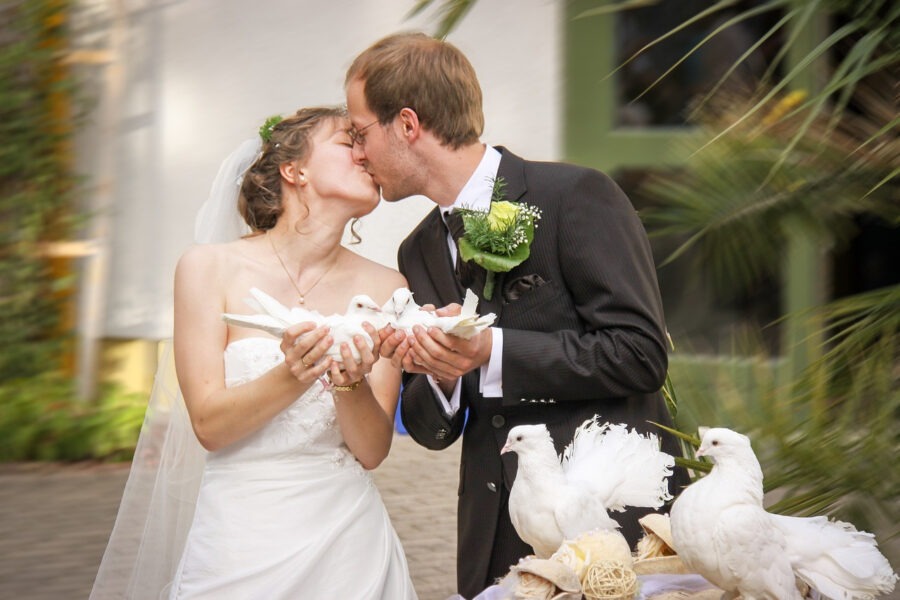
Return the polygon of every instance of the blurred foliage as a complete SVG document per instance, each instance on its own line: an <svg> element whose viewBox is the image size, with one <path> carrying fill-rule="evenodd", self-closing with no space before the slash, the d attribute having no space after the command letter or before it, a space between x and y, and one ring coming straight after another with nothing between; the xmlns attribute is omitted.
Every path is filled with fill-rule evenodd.
<svg viewBox="0 0 900 600"><path fill-rule="evenodd" d="M900 141L896 130L883 128L896 114L896 103L887 72L858 87L855 97L856 110L839 112L836 107L821 111L811 121L806 111L809 96L800 90L770 101L765 110L746 117L754 102L725 94L711 100L696 120L697 128L711 136L731 125L730 133L694 154L680 173L652 177L644 190L658 205L642 215L654 236L679 236L686 239L667 260L675 260L691 249L697 267L706 272L719 290L743 290L766 277L779 274L788 241L800 228L824 246L840 245L854 237L861 216L895 227L900 225L900 205L895 174L900 171Z"/></svg>
<svg viewBox="0 0 900 600"><path fill-rule="evenodd" d="M77 120L74 110L75 84L62 65L67 37L65 17L69 2L57 0L27 0L1 3L0 20L4 25L0 32L0 252L0 337L4 342L0 352L0 381L7 382L16 377L27 377L58 369L68 333L61 315L63 295L74 283L42 253L42 242L67 239L76 224L72 218L76 178L72 172L69 145Z"/></svg>
<svg viewBox="0 0 900 600"><path fill-rule="evenodd" d="M73 380L54 374L46 374L31 378L6 381L0 387L0 461L40 460L45 461L101 460L130 460L143 422L147 399L145 394L127 393L109 384L100 391L97 402L87 403L76 399L76 390Z"/></svg>
<svg viewBox="0 0 900 600"><path fill-rule="evenodd" d="M474 5L477 0L416 0L415 6L408 13L407 18L411 18L424 12L431 6L437 5L438 17L439 22L434 37L443 39L451 32Z"/></svg>
<svg viewBox="0 0 900 600"><path fill-rule="evenodd" d="M66 352L70 352L71 320L65 313L75 283L69 259L50 256L46 243L70 240L80 224L77 207L78 179L73 170L72 141L87 107L66 61L70 47L68 21L70 0L14 0L0 3L0 143L0 338L4 342L0 350L0 460L73 460L90 459L125 460L131 457L144 415L146 398L106 385L94 403L78 399L74 379L64 374Z"/></svg>

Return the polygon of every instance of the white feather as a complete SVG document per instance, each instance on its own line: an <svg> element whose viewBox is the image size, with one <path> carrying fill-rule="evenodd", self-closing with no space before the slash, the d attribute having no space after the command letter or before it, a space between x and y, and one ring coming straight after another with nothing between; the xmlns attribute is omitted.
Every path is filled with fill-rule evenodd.
<svg viewBox="0 0 900 600"><path fill-rule="evenodd" d="M562 465L569 481L582 482L600 498L607 510L624 511L626 506L639 507L658 507L671 498L666 479L672 472L674 460L670 455L660 452L660 442L654 433L643 435L620 424L598 423L596 416L578 428L572 441L563 453ZM598 474L598 466L602 466L603 472Z"/></svg>

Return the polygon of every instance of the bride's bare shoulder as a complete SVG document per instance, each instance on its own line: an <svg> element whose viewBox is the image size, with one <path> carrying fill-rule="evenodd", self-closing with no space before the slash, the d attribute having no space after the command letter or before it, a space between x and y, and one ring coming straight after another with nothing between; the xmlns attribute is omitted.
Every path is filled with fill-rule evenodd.
<svg viewBox="0 0 900 600"><path fill-rule="evenodd" d="M254 244L247 238L242 238L231 242L212 244L196 244L187 248L178 260L176 271L187 271L193 273L205 273L210 274L222 269L227 269L229 264L233 265L247 256L247 249Z"/></svg>

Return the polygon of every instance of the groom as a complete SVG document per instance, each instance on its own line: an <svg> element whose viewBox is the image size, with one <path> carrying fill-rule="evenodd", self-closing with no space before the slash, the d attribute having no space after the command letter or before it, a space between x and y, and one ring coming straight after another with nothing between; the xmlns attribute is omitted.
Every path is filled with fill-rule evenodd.
<svg viewBox="0 0 900 600"><path fill-rule="evenodd" d="M412 337L387 329L381 352L405 371L401 410L405 428L420 445L439 451L463 436L459 483L457 577L459 593L471 599L533 550L519 539L509 519L507 501L516 473L515 455L499 453L512 426L545 422L559 451L570 442L575 428L597 413L602 421L623 422L642 431L661 433L646 421L670 422L660 391L667 371L667 358L663 314L649 243L634 208L613 181L598 171L564 164L528 162L504 148L482 144L483 119L481 89L471 64L454 45L419 34L397 34L378 41L355 59L345 78L354 159L370 172L388 202L420 193L437 205L400 245L398 263L418 303L442 306L460 302L466 286L480 295L479 313L495 312L496 324L468 341L419 328ZM484 270L463 263L455 268L454 207L489 208L493 178L505 181L505 199L536 206L542 213L528 260L499 277L491 299L483 296ZM632 544L640 537L637 520L646 510L612 514ZM673 439L663 445L670 454L678 454Z"/></svg>

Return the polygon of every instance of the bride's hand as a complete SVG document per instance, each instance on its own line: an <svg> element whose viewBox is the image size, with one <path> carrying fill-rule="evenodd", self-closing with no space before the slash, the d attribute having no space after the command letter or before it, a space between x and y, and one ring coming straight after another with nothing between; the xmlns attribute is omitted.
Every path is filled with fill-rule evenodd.
<svg viewBox="0 0 900 600"><path fill-rule="evenodd" d="M332 365L333 361L331 357L325 356L327 351L334 341L327 327L317 327L313 322L305 322L289 327L282 336L281 350L284 354L286 363L294 377L303 384L310 385L325 374Z"/></svg>
<svg viewBox="0 0 900 600"><path fill-rule="evenodd" d="M360 363L355 360L351 349L347 343L342 344L340 349L343 365L334 361L330 367L329 374L332 383L337 386L351 386L362 381L365 376L369 373L380 356L381 339L376 329L370 323L364 322L363 327L373 341L373 345L371 349L363 335L354 335L353 342L360 356Z"/></svg>

